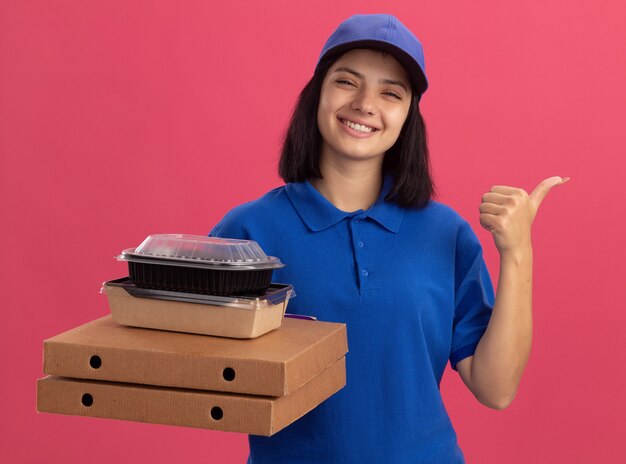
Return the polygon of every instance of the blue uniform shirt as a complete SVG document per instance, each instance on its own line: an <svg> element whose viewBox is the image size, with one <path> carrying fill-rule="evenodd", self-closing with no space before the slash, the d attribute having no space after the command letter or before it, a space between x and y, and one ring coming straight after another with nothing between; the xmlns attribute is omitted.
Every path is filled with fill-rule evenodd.
<svg viewBox="0 0 626 464"><path fill-rule="evenodd" d="M233 208L210 233L215 236L256 240L268 255L279 257L287 266L274 272L273 281L293 284L298 296L289 302L288 312L316 316L319 320L346 323L348 336L347 385L324 403L272 437L250 436L250 463L259 464L439 463L445 464L462 463L464 459L441 397L439 386L447 361L454 367L459 360L472 355L488 324L494 301L493 287L483 258L480 243L468 223L449 207L434 201L419 210L404 208L383 199L392 184L387 177L377 202L366 211L346 212L337 209L308 182L293 183L274 189L259 199Z"/></svg>

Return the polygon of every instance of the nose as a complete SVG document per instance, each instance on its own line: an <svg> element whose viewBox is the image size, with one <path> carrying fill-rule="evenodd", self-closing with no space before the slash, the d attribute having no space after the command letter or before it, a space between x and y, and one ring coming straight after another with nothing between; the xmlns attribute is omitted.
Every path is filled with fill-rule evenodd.
<svg viewBox="0 0 626 464"><path fill-rule="evenodd" d="M376 113L376 110L374 97L371 93L367 88L362 88L355 96L351 104L351 108L355 110L359 111L363 113L372 115Z"/></svg>

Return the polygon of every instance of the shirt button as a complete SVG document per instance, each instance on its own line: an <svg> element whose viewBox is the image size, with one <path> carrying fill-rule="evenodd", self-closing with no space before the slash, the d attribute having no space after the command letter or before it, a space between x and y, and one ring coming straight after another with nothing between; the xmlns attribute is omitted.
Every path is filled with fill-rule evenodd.
<svg viewBox="0 0 626 464"><path fill-rule="evenodd" d="M364 269L362 271L362 275L366 277L368 276L368 271Z"/></svg>
<svg viewBox="0 0 626 464"><path fill-rule="evenodd" d="M359 247L362 248L364 247L364 243L363 241L359 241L358 244Z"/></svg>
<svg viewBox="0 0 626 464"><path fill-rule="evenodd" d="M360 219L359 218L355 218L354 221L355 223L359 223Z"/></svg>

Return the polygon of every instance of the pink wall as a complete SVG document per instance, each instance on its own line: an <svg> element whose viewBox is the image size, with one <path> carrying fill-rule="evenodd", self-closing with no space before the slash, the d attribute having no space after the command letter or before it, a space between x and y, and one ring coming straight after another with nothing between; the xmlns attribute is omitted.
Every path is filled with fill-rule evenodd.
<svg viewBox="0 0 626 464"><path fill-rule="evenodd" d="M470 221L484 245L491 274L497 279L498 256L489 233L478 226L480 196L496 183L532 189L540 180L553 175L571 176L572 181L553 190L543 203L535 224L534 339L533 353L515 403L503 412L481 407L451 370L444 377L442 391L469 463L551 463L626 462L626 375L624 371L626 308L624 292L625 156L623 143L626 70L626 8L622 1L395 1L392 6L361 0L301 2L119 1L0 1L0 282L3 298L0 330L2 462L242 462L248 450L244 435L54 415L36 415L35 382L42 374L42 340L109 312L105 299L98 292L102 281L124 276L126 267L112 258L125 247L135 246L149 233L180 232L205 235L229 208L281 184L275 170L279 138L299 90L310 76L322 44L339 21L356 12L392 12L424 41L431 86L421 105L429 126L433 163L442 201L451 205Z"/></svg>

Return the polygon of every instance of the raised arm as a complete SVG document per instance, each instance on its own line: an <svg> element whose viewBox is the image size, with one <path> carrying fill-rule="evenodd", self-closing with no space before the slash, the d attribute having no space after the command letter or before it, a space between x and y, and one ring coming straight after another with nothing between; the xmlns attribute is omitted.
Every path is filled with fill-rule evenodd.
<svg viewBox="0 0 626 464"><path fill-rule="evenodd" d="M532 261L531 226L540 205L550 189L569 180L558 176L544 179L529 196L523 189L504 186L494 186L484 195L479 209L481 226L491 232L500 255L500 272L493 311L488 326L473 355L464 359L457 364L457 369L464 382L480 402L491 408L503 409L510 405L516 393L531 351L532 331Z"/></svg>

